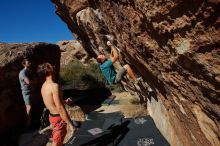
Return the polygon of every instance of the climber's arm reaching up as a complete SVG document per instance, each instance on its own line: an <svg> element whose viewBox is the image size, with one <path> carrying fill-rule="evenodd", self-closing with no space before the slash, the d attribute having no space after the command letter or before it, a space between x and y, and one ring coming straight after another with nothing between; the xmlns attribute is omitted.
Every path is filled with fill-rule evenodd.
<svg viewBox="0 0 220 146"><path fill-rule="evenodd" d="M111 59L113 63L118 60L119 55L118 54L117 49L109 42L107 42L107 45L111 47L111 54L110 59Z"/></svg>

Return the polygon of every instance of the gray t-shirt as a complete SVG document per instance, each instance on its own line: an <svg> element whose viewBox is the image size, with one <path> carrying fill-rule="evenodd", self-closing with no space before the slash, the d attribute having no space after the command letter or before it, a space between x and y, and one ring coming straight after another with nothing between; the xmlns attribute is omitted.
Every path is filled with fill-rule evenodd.
<svg viewBox="0 0 220 146"><path fill-rule="evenodd" d="M27 83L23 80L26 78L30 80L30 81L33 80L34 80L34 75L32 71L30 70L28 70L24 68L25 69L22 69L19 73L19 79L22 91L23 92L27 92L31 91L33 87L30 86L32 85L25 84Z"/></svg>

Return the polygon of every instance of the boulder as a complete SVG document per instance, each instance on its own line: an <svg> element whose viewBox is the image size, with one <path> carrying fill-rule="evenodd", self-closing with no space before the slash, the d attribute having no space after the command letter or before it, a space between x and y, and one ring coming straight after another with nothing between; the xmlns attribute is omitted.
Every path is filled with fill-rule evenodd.
<svg viewBox="0 0 220 146"><path fill-rule="evenodd" d="M61 51L61 65L66 65L72 62L76 62L79 61L84 64L89 63L90 59L89 55L88 54L82 46L77 40L73 40L67 41L63 40L65 41L61 41L57 42L57 45L60 47Z"/></svg>
<svg viewBox="0 0 220 146"><path fill-rule="evenodd" d="M105 53L110 53L110 48L106 45L106 41L110 40L114 45L120 49L120 64L129 63L137 75L142 77L144 81L138 88L126 81L124 82L125 88L138 94L141 101L147 103L147 110L154 120L157 126L171 145L180 146L185 145L189 146L214 145L220 145L219 139L220 139L220 78L220 16L219 10L220 2L217 0L210 0L206 1L200 0L184 0L179 1L167 0L148 1L144 0L98 0L78 1L76 10L74 1L64 0L52 0L55 4L57 9L57 13L68 26L70 30L81 43L90 56L94 57L101 51L97 49L100 45L105 48Z"/></svg>
<svg viewBox="0 0 220 146"><path fill-rule="evenodd" d="M13 133L17 132L24 127L24 123L26 114L26 111L24 103L21 92L21 89L18 76L19 72L23 67L21 63L24 58L30 59L32 63L32 69L35 73L37 65L45 62L49 62L55 66L56 72L56 77L58 77L59 70L60 66L60 51L59 46L53 44L41 43L13 43L9 44L5 43L0 43L0 83L1 81L0 88L0 108L1 106L0 113L0 135L6 136L8 133L11 137ZM39 123L40 109L38 109L43 107L42 98L40 95L41 82L38 82L38 92L34 104L36 108L33 113L33 118L32 123Z"/></svg>

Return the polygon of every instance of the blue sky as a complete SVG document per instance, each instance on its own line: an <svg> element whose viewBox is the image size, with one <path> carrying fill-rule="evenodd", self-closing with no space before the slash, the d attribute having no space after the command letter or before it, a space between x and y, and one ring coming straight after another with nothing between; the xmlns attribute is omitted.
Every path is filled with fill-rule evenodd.
<svg viewBox="0 0 220 146"><path fill-rule="evenodd" d="M73 35L69 30L65 23L55 14L55 8L53 3L49 0L1 0L0 5L0 42L14 43L15 42L44 42L55 43L60 40L69 40L74 39Z"/></svg>

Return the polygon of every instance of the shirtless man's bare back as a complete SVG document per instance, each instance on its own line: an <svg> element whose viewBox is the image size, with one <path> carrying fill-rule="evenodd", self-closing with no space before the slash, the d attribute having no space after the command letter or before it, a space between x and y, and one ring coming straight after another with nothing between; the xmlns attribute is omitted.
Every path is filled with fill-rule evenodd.
<svg viewBox="0 0 220 146"><path fill-rule="evenodd" d="M51 145L55 146L59 146L63 145L63 141L65 137L66 133L66 126L67 124L70 128L73 134L74 134L76 129L73 125L69 116L64 106L64 104L62 98L62 93L60 89L58 84L53 81L54 68L51 64L47 63L45 63L43 64L38 66L38 74L45 77L46 80L45 81L42 86L41 91L44 103L46 107L50 112L49 120L52 126L53 130L52 134L53 144Z"/></svg>

